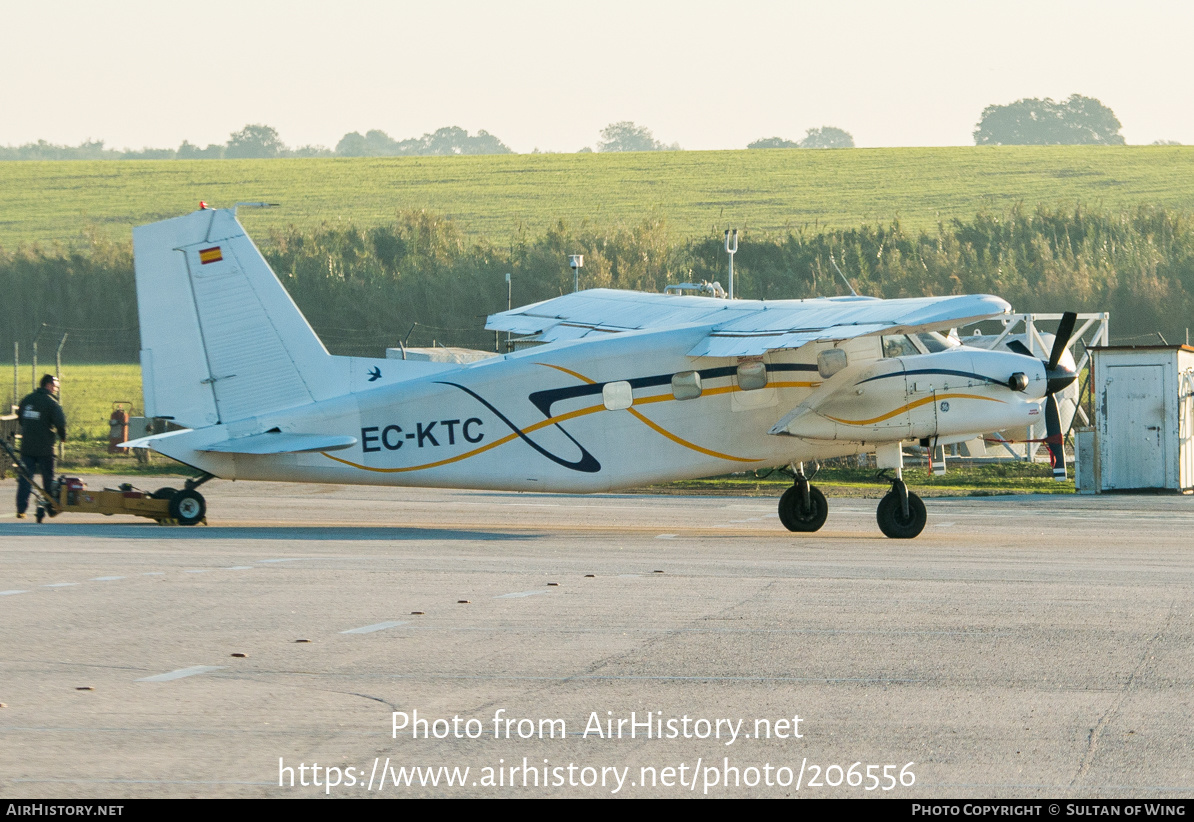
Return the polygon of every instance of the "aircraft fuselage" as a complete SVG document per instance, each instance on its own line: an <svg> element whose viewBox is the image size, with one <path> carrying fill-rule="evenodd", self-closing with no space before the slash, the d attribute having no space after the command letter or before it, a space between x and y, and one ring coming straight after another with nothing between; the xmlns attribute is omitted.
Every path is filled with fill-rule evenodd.
<svg viewBox="0 0 1194 822"><path fill-rule="evenodd" d="M873 450L876 442L973 433L1029 423L1040 411L1044 374L1030 373L1028 390L1016 392L1005 384L1011 372L1033 371L1033 362L1019 355L962 348L910 357L882 358L878 337L862 338L837 345L846 351L852 367L827 379L819 374L815 351L777 351L744 361L761 363L766 375L763 388L744 384L738 358L693 358L684 355L709 329L701 327L611 335L609 339L543 346L258 417L200 429L157 442L157 449L220 478L570 492L601 492L657 482L753 470ZM337 451L265 455L203 451L205 444L276 429L287 433L332 434L355 438L357 444ZM781 417L815 399L780 437L769 433ZM672 381L679 375L691 384L696 373L700 395L689 398ZM404 368L402 360L378 361L381 371Z"/></svg>

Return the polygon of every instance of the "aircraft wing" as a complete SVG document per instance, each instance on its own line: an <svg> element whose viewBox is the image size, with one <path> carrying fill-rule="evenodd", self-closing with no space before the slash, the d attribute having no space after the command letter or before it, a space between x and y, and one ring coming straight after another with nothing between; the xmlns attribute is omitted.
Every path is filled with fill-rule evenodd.
<svg viewBox="0 0 1194 822"><path fill-rule="evenodd" d="M490 316L486 326L487 330L506 331L517 334L538 334L544 342L578 338L593 330L597 333L666 328L702 322L719 322L752 311L747 306L755 301L730 301L718 299L606 289L594 289L566 295Z"/></svg>
<svg viewBox="0 0 1194 822"><path fill-rule="evenodd" d="M862 297L827 298L771 301L736 300L597 289L579 292L490 316L486 329L535 336L543 342L598 338L608 333L698 325L709 325L709 334L687 353L694 357L735 357L760 355L770 350L799 348L812 341L834 341L869 335L946 329L1009 313L1010 304L991 295L968 295L885 300Z"/></svg>

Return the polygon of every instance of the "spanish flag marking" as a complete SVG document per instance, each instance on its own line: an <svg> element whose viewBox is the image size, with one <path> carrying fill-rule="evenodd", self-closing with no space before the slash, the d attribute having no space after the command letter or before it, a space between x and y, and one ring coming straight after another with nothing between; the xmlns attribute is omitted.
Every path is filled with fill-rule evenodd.
<svg viewBox="0 0 1194 822"><path fill-rule="evenodd" d="M201 264L205 265L211 263L222 261L223 258L220 246L199 250L199 257Z"/></svg>

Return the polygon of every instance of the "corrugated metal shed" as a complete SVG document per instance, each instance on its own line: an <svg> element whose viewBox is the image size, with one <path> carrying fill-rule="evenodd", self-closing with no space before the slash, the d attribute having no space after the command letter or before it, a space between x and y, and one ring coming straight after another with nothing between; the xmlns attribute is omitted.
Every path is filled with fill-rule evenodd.
<svg viewBox="0 0 1194 822"><path fill-rule="evenodd" d="M1182 346L1110 346L1091 349L1093 374L1096 448L1094 447L1096 491L1167 490L1188 493L1194 490L1194 347Z"/></svg>

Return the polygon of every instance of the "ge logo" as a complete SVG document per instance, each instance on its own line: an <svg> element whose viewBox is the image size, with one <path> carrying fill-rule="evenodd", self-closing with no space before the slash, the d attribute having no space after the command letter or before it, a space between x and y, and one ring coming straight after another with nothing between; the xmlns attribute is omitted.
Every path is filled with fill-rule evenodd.
<svg viewBox="0 0 1194 822"><path fill-rule="evenodd" d="M947 401L942 401L940 404L940 410L943 412L948 412L950 407L949 402Z"/></svg>

